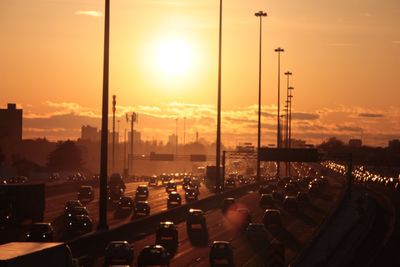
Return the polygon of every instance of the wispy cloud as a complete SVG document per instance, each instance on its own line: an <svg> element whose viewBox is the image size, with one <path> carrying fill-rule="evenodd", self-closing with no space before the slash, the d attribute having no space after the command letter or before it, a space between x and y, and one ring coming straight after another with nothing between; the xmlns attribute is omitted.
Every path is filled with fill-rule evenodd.
<svg viewBox="0 0 400 267"><path fill-rule="evenodd" d="M361 113L357 116L361 117L370 118L383 118L384 116L383 114L371 113Z"/></svg>
<svg viewBox="0 0 400 267"><path fill-rule="evenodd" d="M100 11L88 10L79 10L75 12L75 15L83 15L97 17L102 17L103 15L104 14Z"/></svg>

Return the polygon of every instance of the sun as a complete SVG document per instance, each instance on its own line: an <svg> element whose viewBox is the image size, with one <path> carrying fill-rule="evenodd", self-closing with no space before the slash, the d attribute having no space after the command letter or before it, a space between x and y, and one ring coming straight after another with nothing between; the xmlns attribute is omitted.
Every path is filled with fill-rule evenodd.
<svg viewBox="0 0 400 267"><path fill-rule="evenodd" d="M169 39L160 42L156 45L154 54L155 58L155 67L165 76L169 77L182 76L188 73L193 66L194 62L194 54L191 45L186 41L182 39Z"/></svg>

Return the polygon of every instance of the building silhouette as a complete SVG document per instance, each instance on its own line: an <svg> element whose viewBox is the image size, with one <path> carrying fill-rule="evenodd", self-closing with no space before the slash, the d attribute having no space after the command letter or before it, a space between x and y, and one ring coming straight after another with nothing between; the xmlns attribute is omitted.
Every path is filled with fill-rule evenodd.
<svg viewBox="0 0 400 267"><path fill-rule="evenodd" d="M0 109L0 144L6 144L11 145L22 141L22 127L23 123L22 119L23 111L22 109L17 109L15 103L10 103L7 105L7 109Z"/></svg>

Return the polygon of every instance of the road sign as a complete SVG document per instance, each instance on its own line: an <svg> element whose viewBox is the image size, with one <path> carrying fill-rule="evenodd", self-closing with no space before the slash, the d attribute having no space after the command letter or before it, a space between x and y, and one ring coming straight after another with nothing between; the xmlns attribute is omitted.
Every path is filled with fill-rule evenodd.
<svg viewBox="0 0 400 267"><path fill-rule="evenodd" d="M157 161L174 161L174 155L172 154L158 154L154 152L151 152L150 155L150 160Z"/></svg>
<svg viewBox="0 0 400 267"><path fill-rule="evenodd" d="M193 154L191 155L190 156L190 161L206 161L207 159L206 155L204 154Z"/></svg>
<svg viewBox="0 0 400 267"><path fill-rule="evenodd" d="M293 162L314 162L318 161L318 153L317 149L299 148L266 148L264 147L260 149L260 161L270 161Z"/></svg>

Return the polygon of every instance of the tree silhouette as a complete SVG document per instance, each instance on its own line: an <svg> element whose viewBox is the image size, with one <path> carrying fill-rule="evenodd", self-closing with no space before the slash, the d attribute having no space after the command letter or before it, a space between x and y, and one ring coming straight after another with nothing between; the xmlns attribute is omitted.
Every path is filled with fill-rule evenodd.
<svg viewBox="0 0 400 267"><path fill-rule="evenodd" d="M48 161L47 165L50 170L55 171L76 171L82 169L82 161L81 152L73 141L67 140L67 141L58 143L56 149L49 154Z"/></svg>

